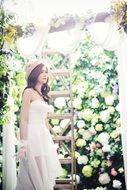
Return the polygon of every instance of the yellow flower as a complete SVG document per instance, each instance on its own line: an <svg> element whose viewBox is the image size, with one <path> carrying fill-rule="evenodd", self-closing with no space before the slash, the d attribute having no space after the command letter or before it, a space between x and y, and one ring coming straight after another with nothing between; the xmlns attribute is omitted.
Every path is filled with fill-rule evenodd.
<svg viewBox="0 0 127 190"><path fill-rule="evenodd" d="M96 124L95 127L96 131L102 131L103 129L103 128L102 124Z"/></svg>
<svg viewBox="0 0 127 190"><path fill-rule="evenodd" d="M79 138L76 142L76 146L78 147L82 147L86 145L86 141L83 139Z"/></svg>
<svg viewBox="0 0 127 190"><path fill-rule="evenodd" d="M99 166L100 162L100 160L96 159L92 161L91 164L94 168L97 168Z"/></svg>
<svg viewBox="0 0 127 190"><path fill-rule="evenodd" d="M93 168L89 165L87 165L83 167L82 171L83 175L87 177L91 177L92 176Z"/></svg>
<svg viewBox="0 0 127 190"><path fill-rule="evenodd" d="M4 38L5 42L11 43L15 40L17 31L15 27L11 25L7 25L9 26L5 29L5 37Z"/></svg>
<svg viewBox="0 0 127 190"><path fill-rule="evenodd" d="M62 168L62 172L59 178L65 178L66 177L68 173L66 169Z"/></svg>
<svg viewBox="0 0 127 190"><path fill-rule="evenodd" d="M112 131L113 132L109 135L114 139L117 138L119 136L119 132L116 130Z"/></svg>

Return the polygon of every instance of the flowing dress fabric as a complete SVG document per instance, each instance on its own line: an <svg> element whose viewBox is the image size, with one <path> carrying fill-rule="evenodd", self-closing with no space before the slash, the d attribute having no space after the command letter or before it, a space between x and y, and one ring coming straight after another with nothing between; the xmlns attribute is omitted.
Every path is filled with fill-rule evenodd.
<svg viewBox="0 0 127 190"><path fill-rule="evenodd" d="M53 188L55 184L55 179L60 176L62 172L62 168L58 158L58 155L52 139L52 137L48 129L45 124L45 120L47 113L49 110L49 105L43 101L41 100L36 100L30 103L29 116L27 126L27 138L28 142L27 151L26 157L21 160L18 174L16 190L53 190Z"/></svg>

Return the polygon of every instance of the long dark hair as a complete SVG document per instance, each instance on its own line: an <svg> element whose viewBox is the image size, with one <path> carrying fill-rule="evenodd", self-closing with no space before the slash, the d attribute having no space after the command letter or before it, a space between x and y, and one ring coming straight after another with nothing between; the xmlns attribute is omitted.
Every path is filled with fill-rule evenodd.
<svg viewBox="0 0 127 190"><path fill-rule="evenodd" d="M35 87L35 86L37 83L38 76L41 74L42 70L42 69L45 65L41 63L35 67L30 74L27 80L27 85L24 90L28 88L34 88L32 89L36 90ZM41 94L39 94L43 97L44 101L46 101L49 105L49 101L50 97L49 98L48 93L50 89L48 85L48 79L46 83L42 84L41 89ZM47 69L48 71L48 68Z"/></svg>

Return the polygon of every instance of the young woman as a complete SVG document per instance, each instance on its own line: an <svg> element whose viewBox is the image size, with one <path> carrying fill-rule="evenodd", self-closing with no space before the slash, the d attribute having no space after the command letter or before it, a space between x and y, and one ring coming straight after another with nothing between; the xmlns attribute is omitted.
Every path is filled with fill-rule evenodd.
<svg viewBox="0 0 127 190"><path fill-rule="evenodd" d="M48 68L43 64L39 62L33 62L27 65L26 74L27 86L23 92L21 109L20 118L20 147L18 152L16 155L16 160L20 162L20 166L18 175L17 182L16 190L53 190L54 184L55 186L55 181L56 177L61 176L62 168L58 158L58 155L53 142L52 137L48 128L45 122L47 113L49 112L49 98L48 94L49 90L48 81Z"/></svg>

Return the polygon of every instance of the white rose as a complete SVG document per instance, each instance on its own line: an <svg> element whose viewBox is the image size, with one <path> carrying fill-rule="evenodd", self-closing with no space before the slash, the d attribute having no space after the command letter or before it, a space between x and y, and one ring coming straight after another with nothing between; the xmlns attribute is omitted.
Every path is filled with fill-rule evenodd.
<svg viewBox="0 0 127 190"><path fill-rule="evenodd" d="M98 108L99 106L99 102L97 98L93 98L92 101L92 108Z"/></svg>
<svg viewBox="0 0 127 190"><path fill-rule="evenodd" d="M120 189L122 184L119 180L113 180L113 187L117 189Z"/></svg>
<svg viewBox="0 0 127 190"><path fill-rule="evenodd" d="M110 116L110 114L108 110L103 110L105 111L101 111L100 115L100 119L105 123L109 120Z"/></svg>
<svg viewBox="0 0 127 190"><path fill-rule="evenodd" d="M77 160L78 164L82 164L86 165L88 161L88 157L85 155L81 155L83 156L79 156Z"/></svg>
<svg viewBox="0 0 127 190"><path fill-rule="evenodd" d="M108 184L111 180L108 174L109 173L102 173L104 174L100 174L98 181L99 179L99 182L103 185Z"/></svg>
<svg viewBox="0 0 127 190"><path fill-rule="evenodd" d="M105 144L102 149L103 152L110 152L111 151L110 146L111 145Z"/></svg>
<svg viewBox="0 0 127 190"><path fill-rule="evenodd" d="M77 127L79 128L83 128L85 125L85 121L83 120L79 120L77 123Z"/></svg>
<svg viewBox="0 0 127 190"><path fill-rule="evenodd" d="M105 96L105 101L106 105L112 105L114 102L114 98L115 100L114 96L110 95L106 97Z"/></svg>
<svg viewBox="0 0 127 190"><path fill-rule="evenodd" d="M57 108L61 108L65 106L66 105L65 98L63 97L59 97L55 99L54 103Z"/></svg>
<svg viewBox="0 0 127 190"><path fill-rule="evenodd" d="M107 132L103 132L99 134L97 138L97 142L98 140L102 145L109 144L109 139L110 137L108 133Z"/></svg>

